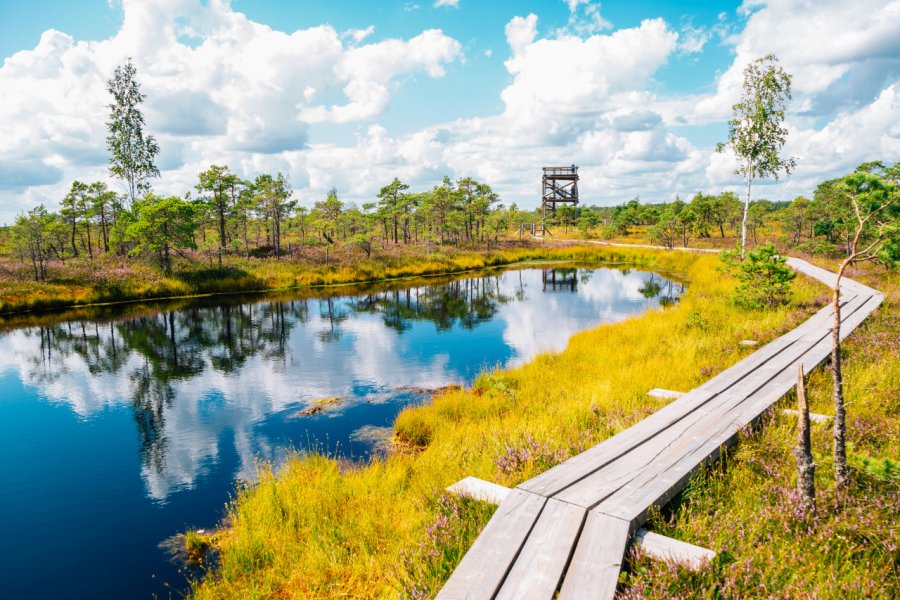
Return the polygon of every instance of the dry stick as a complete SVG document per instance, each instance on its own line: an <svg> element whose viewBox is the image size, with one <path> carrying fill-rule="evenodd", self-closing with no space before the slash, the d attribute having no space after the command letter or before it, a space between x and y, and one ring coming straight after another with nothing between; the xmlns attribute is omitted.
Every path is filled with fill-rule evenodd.
<svg viewBox="0 0 900 600"><path fill-rule="evenodd" d="M815 495L814 476L815 466L811 452L810 426L809 409L805 391L803 367L802 362L798 367L798 374L796 388L798 403L798 444L794 449L798 472L798 492L804 505L814 509L815 505Z"/></svg>

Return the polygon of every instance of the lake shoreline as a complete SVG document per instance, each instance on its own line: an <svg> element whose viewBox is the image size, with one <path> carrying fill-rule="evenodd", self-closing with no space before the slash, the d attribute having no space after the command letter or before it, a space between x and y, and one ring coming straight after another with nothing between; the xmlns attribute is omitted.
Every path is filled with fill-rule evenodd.
<svg viewBox="0 0 900 600"><path fill-rule="evenodd" d="M362 263L346 267L326 267L308 268L304 265L288 262L266 262L265 267L283 267L293 276L294 284L280 286L277 279L270 285L256 285L264 278L255 276L251 279L235 279L228 275L230 267L222 268L223 278L213 289L206 291L203 282L196 284L196 289L174 293L166 286L142 290L134 289L130 293L114 299L104 299L106 292L101 286L93 286L89 292L72 290L72 296L47 300L37 293L24 297L11 299L10 291L0 281L0 325L3 329L19 326L8 322L24 316L22 325L28 325L27 317L48 315L51 319L64 318L67 311L111 307L142 303L160 303L182 300L190 300L240 294L260 294L307 290L323 290L339 287L361 286L458 275L508 267L582 261L597 265L620 266L628 265L643 266L654 261L649 257L659 250L593 245L576 241L563 246L542 244L503 250L489 250L462 253L433 261L424 267L413 262L417 257L407 257L409 264L394 266L382 265L383 270L376 275L369 270L373 265Z"/></svg>

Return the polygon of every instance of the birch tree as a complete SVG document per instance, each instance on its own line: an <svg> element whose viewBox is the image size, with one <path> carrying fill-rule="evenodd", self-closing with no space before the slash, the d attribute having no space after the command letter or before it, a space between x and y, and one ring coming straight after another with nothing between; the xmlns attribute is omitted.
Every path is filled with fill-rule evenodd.
<svg viewBox="0 0 900 600"><path fill-rule="evenodd" d="M107 146L110 152L109 166L110 174L114 177L124 181L129 202L133 202L139 194L148 191L147 180L152 177L159 177L160 173L153 161L159 152L159 147L154 137L144 135L144 117L139 107L145 98L136 79L136 69L129 57L124 64L116 67L113 77L107 81L107 90L113 97L113 102L109 104L110 114L108 124Z"/></svg>
<svg viewBox="0 0 900 600"><path fill-rule="evenodd" d="M733 151L740 164L735 173L744 177L746 187L741 234L741 259L746 253L747 223L752 184L755 179L772 177L777 180L782 173L789 174L797 163L794 157L782 158L780 154L786 140L787 130L783 125L786 105L791 98L791 76L778 66L778 59L771 54L751 62L744 70L743 92L740 102L733 106L733 116L729 123L728 142L717 144L717 151L721 152L727 147Z"/></svg>

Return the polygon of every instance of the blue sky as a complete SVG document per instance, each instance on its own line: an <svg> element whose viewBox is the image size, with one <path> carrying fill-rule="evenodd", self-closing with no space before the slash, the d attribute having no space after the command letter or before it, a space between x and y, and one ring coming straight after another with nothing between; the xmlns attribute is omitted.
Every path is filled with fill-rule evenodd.
<svg viewBox="0 0 900 600"><path fill-rule="evenodd" d="M534 207L540 165L555 162L582 164L584 196L594 204L614 204L636 196L655 201L738 187L730 157L713 152L715 143L724 139L730 106L738 99L742 66L764 53L775 52L795 79L787 151L799 158L797 173L783 181L766 183L760 193L779 200L810 193L816 182L872 159L897 161L899 153L900 2L862 0L860 5L824 0L813 7L799 0L731 2L602 2L558 0L540 2L412 1L281 2L238 0L82 0L78 2L2 0L0 15L0 223L41 202L54 206L75 179L105 179L105 80L124 55L133 55L145 93L147 124L162 144L160 193L185 193L206 165L225 162L244 177L279 169L288 175L301 202L309 205L333 185L348 201L365 202L395 175L423 189L447 176L474 176L492 183L506 201Z"/></svg>

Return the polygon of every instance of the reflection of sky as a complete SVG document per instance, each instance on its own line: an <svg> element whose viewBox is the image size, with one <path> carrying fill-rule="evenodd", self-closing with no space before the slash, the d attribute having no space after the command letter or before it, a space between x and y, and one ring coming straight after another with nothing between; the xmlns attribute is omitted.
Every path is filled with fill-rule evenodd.
<svg viewBox="0 0 900 600"><path fill-rule="evenodd" d="M504 299L493 318L468 330L456 324L448 331L440 331L428 320L411 321L401 334L385 325L382 313L354 312L349 297L333 301L332 312L348 317L332 326L325 301L307 299L307 319L302 323L293 312L286 317L292 326L286 336L283 357L264 350L251 356L231 374L213 368L209 349L201 351L202 369L196 375L171 381L174 401L163 407L163 462L144 461L140 469L149 495L162 501L174 489L191 489L201 471L216 463L224 431L229 432L240 460L236 477L251 478L257 457L274 458L279 442L257 434L255 426L274 414L301 408L320 398L339 396L349 399L328 415L338 419L353 403L391 401L399 386L436 387L455 382L469 382L482 369L525 362L541 351L562 350L571 334L597 323L620 320L658 302L644 297L640 290L650 274L603 269L578 272L577 294L562 290L544 292L540 269L507 272L488 279ZM98 370L89 353L57 353L42 357L38 330L17 330L0 338L0 372L15 371L22 382L51 402L65 403L83 420L107 408L128 407L132 405L133 373L145 364L145 358L135 350L125 350L119 338L120 366L110 371ZM110 324L68 324L74 341L81 335L100 340L100 346L107 347L120 336ZM257 308L253 326L265 325L270 317Z"/></svg>
<svg viewBox="0 0 900 600"><path fill-rule="evenodd" d="M425 399L409 387L431 388L452 383L469 383L482 369L521 363L542 351L563 349L571 334L601 322L622 319L659 302L640 293L651 274L610 270L555 272L570 285L547 291L539 269L526 269L426 288L323 300L206 305L114 323L70 322L47 328L20 329L0 336L0 464L3 476L0 515L0 588L7 597L139 597L172 595L164 580L183 590L185 580L156 547L161 539L191 526L213 526L233 490L235 478L252 480L258 458L279 462L289 448L314 446L365 459L402 407ZM346 400L308 418L296 414L317 399L337 396ZM53 578L45 578L46 557L50 548L57 559ZM243 352L234 362L224 341L230 337ZM400 319L399 332L397 315L420 314L420 319ZM389 302L410 297L411 307ZM572 277L577 277L577 294L571 291Z"/></svg>

